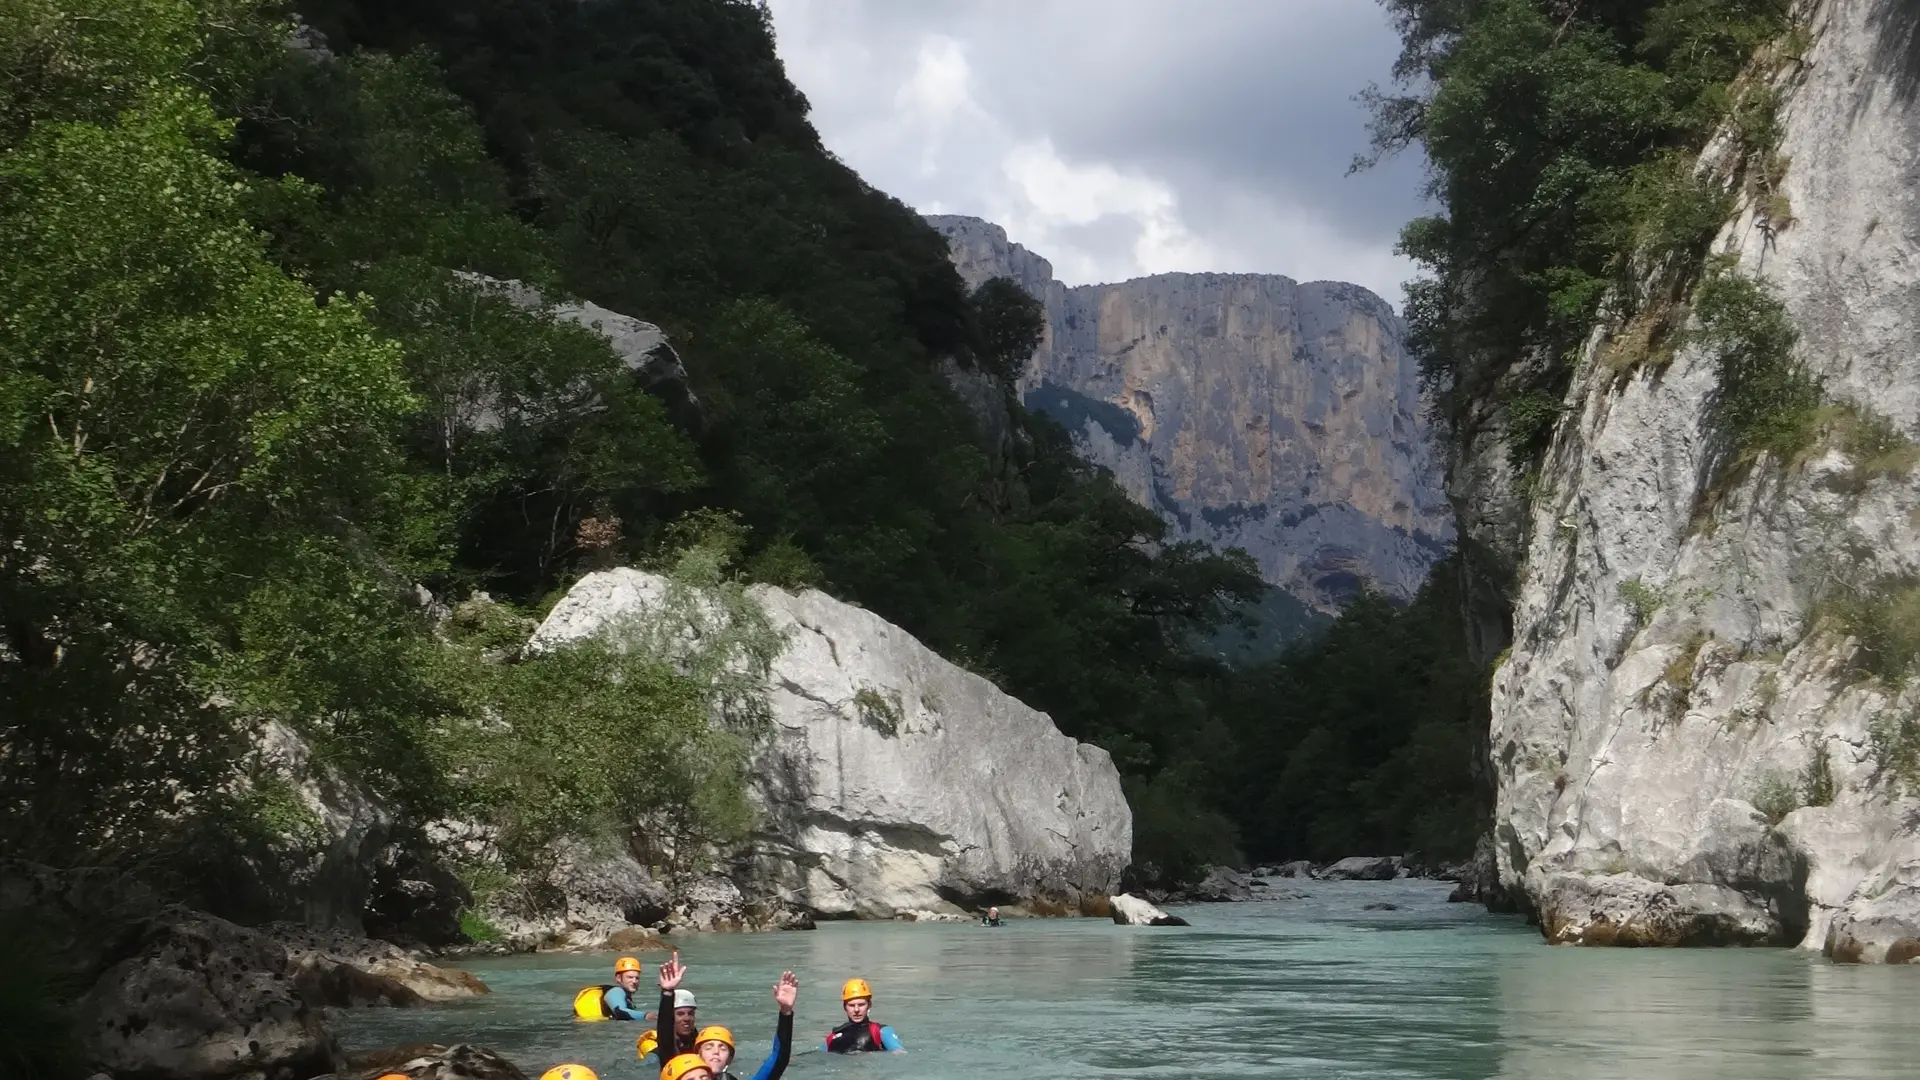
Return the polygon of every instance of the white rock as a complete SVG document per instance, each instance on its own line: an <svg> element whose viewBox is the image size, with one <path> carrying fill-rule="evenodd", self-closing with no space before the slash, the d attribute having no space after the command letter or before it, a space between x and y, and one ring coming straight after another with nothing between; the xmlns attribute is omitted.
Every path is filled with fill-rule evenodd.
<svg viewBox="0 0 1920 1080"><path fill-rule="evenodd" d="M768 685L775 732L755 759L755 793L763 818L753 845L752 875L781 899L817 915L876 917L1012 898L1070 904L1111 893L1130 857L1131 817L1108 753L1063 736L1048 718L944 659L880 617L812 590L798 594L756 585L751 594L787 638ZM644 571L617 568L584 577L551 612L530 643L534 649L591 635L625 618L656 609L665 593L665 580Z"/></svg>
<svg viewBox="0 0 1920 1080"><path fill-rule="evenodd" d="M1111 897L1112 918L1115 924L1137 926L1182 926L1189 925L1186 920L1166 913L1146 900L1124 893Z"/></svg>
<svg viewBox="0 0 1920 1080"><path fill-rule="evenodd" d="M1513 614L1513 649L1494 675L1491 756L1496 779L1495 851L1502 885L1525 892L1550 939L1587 942L1789 941L1867 961L1903 956L1903 941L1920 941L1920 908L1906 891L1920 875L1915 802L1877 764L1873 725L1915 707L1913 693L1897 694L1849 674L1853 644L1832 633L1807 634L1810 604L1844 559L1854 581L1920 573L1919 491L1910 477L1853 482L1845 455L1831 448L1790 469L1767 464L1725 495L1704 526L1699 511L1712 458L1706 416L1718 381L1711 358L1684 348L1665 369L1617 377L1602 360L1597 333L1575 378L1524 529L1524 569ZM1714 244L1776 290L1801 335L1799 355L1832 398L1870 407L1910 436L1920 435L1920 159L1913 151L1920 101L1901 91L1882 6L1874 0L1822 0L1808 9L1814 46L1783 79L1785 186L1797 223L1770 233L1749 207ZM1506 521L1512 487L1496 470L1456 467L1455 481L1470 498L1469 520ZM1753 807L1764 791L1816 792L1832 804L1795 810L1774 826ZM1824 763L1832 784L1810 784Z"/></svg>

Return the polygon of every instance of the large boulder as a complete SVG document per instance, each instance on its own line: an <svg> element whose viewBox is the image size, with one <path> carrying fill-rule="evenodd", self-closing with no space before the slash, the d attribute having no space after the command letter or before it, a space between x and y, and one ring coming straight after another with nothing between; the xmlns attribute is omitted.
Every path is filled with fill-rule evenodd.
<svg viewBox="0 0 1920 1080"><path fill-rule="evenodd" d="M465 999L490 993L485 983L469 971L442 967L422 961L393 944L342 931L319 929L283 922L263 929L288 952L288 970L310 1003L338 1006L372 1003L404 1005Z"/></svg>
<svg viewBox="0 0 1920 1080"><path fill-rule="evenodd" d="M1111 893L1129 859L1133 828L1116 769L1105 751L1062 735L1048 717L953 664L876 615L817 592L754 586L751 595L787 639L767 683L773 735L758 749L753 771L762 824L740 876L743 884L819 916L890 917L898 911L950 911L1016 901L1043 901L1073 908ZM621 620L659 610L667 589L664 578L633 569L615 569L584 577L552 611L530 642L532 649L601 633Z"/></svg>
<svg viewBox="0 0 1920 1080"><path fill-rule="evenodd" d="M1369 881L1392 880L1398 875L1402 861L1400 857L1361 857L1357 856L1342 859L1320 870L1315 876L1321 880L1336 881L1359 880Z"/></svg>
<svg viewBox="0 0 1920 1080"><path fill-rule="evenodd" d="M321 1013L301 998L288 974L287 952L269 936L206 914L177 906L165 908L144 923L130 955L109 967L78 1003L76 1013L83 1040L94 1061L115 1075L132 1075L148 1080L203 1080L232 1077L266 1080L302 1080L332 1070L337 1050L321 1021Z"/></svg>
<svg viewBox="0 0 1920 1080"><path fill-rule="evenodd" d="M1897 866L1887 878L1872 882L1872 887L1860 891L1830 920L1823 952L1838 963L1920 964L1920 865Z"/></svg>
<svg viewBox="0 0 1920 1080"><path fill-rule="evenodd" d="M1121 925L1142 926L1186 926L1191 924L1181 917L1170 915L1143 899L1122 893L1111 897L1110 906L1114 923Z"/></svg>

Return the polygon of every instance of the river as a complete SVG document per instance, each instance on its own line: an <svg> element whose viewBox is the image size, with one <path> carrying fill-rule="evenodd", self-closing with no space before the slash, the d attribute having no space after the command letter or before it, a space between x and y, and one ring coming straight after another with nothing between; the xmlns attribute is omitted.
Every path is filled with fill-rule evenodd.
<svg viewBox="0 0 1920 1080"><path fill-rule="evenodd" d="M1123 928L1098 920L1022 920L994 930L971 925L834 923L810 933L690 936L680 943L703 1022L728 1024L741 1042L739 1073L748 1073L765 1054L774 1022L771 983L787 967L803 980L796 1023L803 1049L839 1019L838 984L856 974L875 983L875 1017L899 1030L909 1054L835 1058L813 1051L796 1056L787 1076L949 1080L1098 1077L1505 1078L1588 1080L1839 1080L1920 1075L1920 967L1839 967L1795 950L1616 950L1552 948L1518 920L1443 902L1447 886L1425 882L1355 883L1285 883L1302 898L1180 908L1192 928ZM570 1022L572 992L608 977L612 956L543 955L472 962L496 993L484 999L423 1010L361 1010L341 1015L338 1026L349 1050L425 1041L478 1043L506 1053L534 1075L560 1060L587 1063L605 1080L654 1080L633 1058L633 1024Z"/></svg>

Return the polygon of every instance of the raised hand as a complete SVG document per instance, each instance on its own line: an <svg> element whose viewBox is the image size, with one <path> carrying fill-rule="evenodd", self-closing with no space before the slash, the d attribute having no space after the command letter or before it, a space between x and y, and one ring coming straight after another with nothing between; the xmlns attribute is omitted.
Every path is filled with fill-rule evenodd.
<svg viewBox="0 0 1920 1080"><path fill-rule="evenodd" d="M669 961L662 963L658 970L658 981L660 989L664 992L669 992L678 988L687 970L685 966L680 963L676 949Z"/></svg>
<svg viewBox="0 0 1920 1080"><path fill-rule="evenodd" d="M785 971L774 987L774 996L782 1014L793 1014L799 983L793 972Z"/></svg>

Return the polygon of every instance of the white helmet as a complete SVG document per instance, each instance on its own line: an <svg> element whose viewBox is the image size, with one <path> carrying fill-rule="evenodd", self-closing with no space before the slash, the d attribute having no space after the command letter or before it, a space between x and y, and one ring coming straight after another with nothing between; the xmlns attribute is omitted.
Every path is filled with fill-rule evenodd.
<svg viewBox="0 0 1920 1080"><path fill-rule="evenodd" d="M689 1008L697 1008L695 996L691 991L683 989L676 989L674 993L674 1009Z"/></svg>

